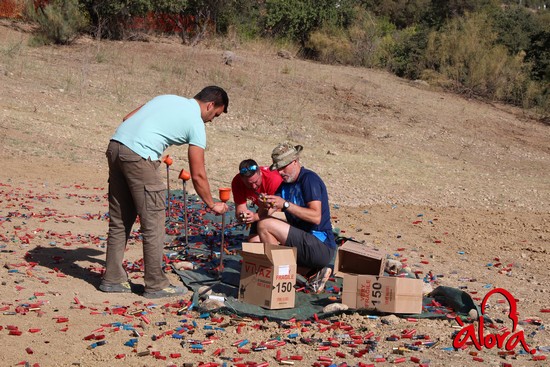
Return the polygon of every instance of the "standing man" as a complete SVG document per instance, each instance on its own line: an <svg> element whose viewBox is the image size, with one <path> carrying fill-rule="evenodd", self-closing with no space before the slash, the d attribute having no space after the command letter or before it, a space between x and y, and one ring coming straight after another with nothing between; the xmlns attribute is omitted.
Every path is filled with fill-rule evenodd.
<svg viewBox="0 0 550 367"><path fill-rule="evenodd" d="M231 184L235 206L235 210L236 218L250 226L248 242L260 242L260 238L257 234L257 222L259 219L259 214L248 209L247 200L251 201L258 207L260 198L264 198L266 194L274 194L282 182L282 178L277 171L271 171L268 166L259 166L256 161L249 159L245 159L239 165L239 172L233 179Z"/></svg>
<svg viewBox="0 0 550 367"><path fill-rule="evenodd" d="M323 290L332 272L329 265L333 258L337 247L332 230L330 211L326 186L320 177L314 172L303 167L299 160L299 154L304 148L300 145L294 145L285 141L274 148L271 155L273 163L270 167L271 170L277 170L283 179L283 183L274 195L266 195L266 202L259 212L258 233L262 243L274 244L279 243L283 245L297 248L297 265L310 279L309 284L317 294ZM268 216L273 211L278 209L285 213L287 222Z"/></svg>
<svg viewBox="0 0 550 367"><path fill-rule="evenodd" d="M204 151L206 147L206 137L205 124L227 111L229 101L227 93L221 87L209 86L200 91L194 98L190 99L174 95L164 95L158 96L127 115L111 139L106 152L109 168L109 210L110 216L105 273L99 289L105 292L126 293L131 291L126 271L122 268L126 244L137 216L139 215L143 240L145 298L157 298L181 295L187 292L186 288L171 285L162 267L162 263L165 233L165 185L162 180L159 170L161 156L167 147L174 145L178 146L188 144L188 158L193 185L197 193L209 209L218 214L224 213L229 209L224 202L215 202L211 194L205 168Z"/></svg>

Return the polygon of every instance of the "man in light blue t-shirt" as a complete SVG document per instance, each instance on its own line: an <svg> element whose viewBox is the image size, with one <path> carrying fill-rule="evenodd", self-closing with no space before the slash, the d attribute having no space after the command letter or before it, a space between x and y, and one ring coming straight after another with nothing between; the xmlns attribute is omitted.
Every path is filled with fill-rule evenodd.
<svg viewBox="0 0 550 367"><path fill-rule="evenodd" d="M157 298L181 295L186 292L186 288L171 285L162 268L162 262L165 233L165 187L159 169L163 152L170 146L188 144L188 158L192 182L195 190L209 209L218 214L224 213L229 209L224 202L215 202L211 194L205 168L204 151L206 144L205 124L227 111L229 100L226 92L220 87L208 86L191 99L173 95L163 95L156 97L127 115L112 137L106 152L109 166L109 209L110 217L106 261L106 269L99 289L105 292L125 293L132 291L123 263L126 243L136 218L139 215L143 240L145 298Z"/></svg>

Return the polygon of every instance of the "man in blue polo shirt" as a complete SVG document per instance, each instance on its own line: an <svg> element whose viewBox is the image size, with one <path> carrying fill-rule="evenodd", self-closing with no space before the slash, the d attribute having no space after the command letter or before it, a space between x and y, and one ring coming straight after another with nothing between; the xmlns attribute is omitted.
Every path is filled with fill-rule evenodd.
<svg viewBox="0 0 550 367"><path fill-rule="evenodd" d="M221 87L209 86L190 99L174 95L163 95L156 97L127 115L112 137L106 152L109 168L109 210L110 216L106 260L106 269L99 289L105 292L125 293L131 291L126 271L123 267L124 254L127 240L137 216L139 215L143 242L145 291L143 296L147 298L157 298L181 295L186 292L186 288L171 285L162 267L162 263L165 233L165 187L159 170L161 156L167 147L174 145L178 146L188 144L189 167L194 188L209 209L218 214L224 213L229 209L224 202L215 202L211 194L205 168L204 153L206 146L205 124L227 111L229 100L226 92Z"/></svg>
<svg viewBox="0 0 550 367"><path fill-rule="evenodd" d="M302 273L314 275L310 280L310 284L314 291L318 293L322 291L332 271L329 265L333 258L337 247L332 230L330 211L326 186L320 177L314 172L302 166L299 160L299 154L304 148L300 145L294 145L285 141L274 148L271 155L273 162L269 169L278 171L283 180L275 195L267 195L265 204L260 211L260 220L258 224L258 232L261 242L272 244L278 243L297 248L297 264ZM279 209L285 214L286 222L269 216L273 211Z"/></svg>

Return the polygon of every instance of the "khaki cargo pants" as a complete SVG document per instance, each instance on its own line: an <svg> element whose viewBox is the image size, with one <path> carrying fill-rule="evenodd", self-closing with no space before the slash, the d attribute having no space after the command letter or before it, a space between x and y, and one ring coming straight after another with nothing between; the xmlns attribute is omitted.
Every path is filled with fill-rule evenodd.
<svg viewBox="0 0 550 367"><path fill-rule="evenodd" d="M109 192L108 197L110 218L107 244L106 269L102 282L112 284L126 282L128 277L123 265L124 255L128 238L138 215L140 220L143 242L144 274L145 291L152 292L168 287L170 283L163 270L162 263L165 234L165 210L166 206L165 187L159 172L160 161L153 161L143 158L121 143L111 140L106 151L109 168Z"/></svg>

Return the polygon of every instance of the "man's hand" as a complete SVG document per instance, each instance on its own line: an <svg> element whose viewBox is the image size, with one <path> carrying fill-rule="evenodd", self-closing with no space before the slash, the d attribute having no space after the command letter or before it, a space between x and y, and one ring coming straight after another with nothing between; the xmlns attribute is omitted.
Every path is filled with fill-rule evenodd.
<svg viewBox="0 0 550 367"><path fill-rule="evenodd" d="M279 210L281 210L285 201L282 197L274 195L264 195L263 198L264 198L264 202L267 208L271 208Z"/></svg>
<svg viewBox="0 0 550 367"><path fill-rule="evenodd" d="M255 213L249 210L244 210L246 211L241 211L238 215L239 221L242 223L250 224L254 222L256 220L255 215Z"/></svg>
<svg viewBox="0 0 550 367"><path fill-rule="evenodd" d="M319 225L322 217L322 208L321 201L317 200L306 203L305 207L293 204L287 209L293 216L298 218L304 221L315 224ZM273 211L278 210L282 210L285 200L281 197L274 195L265 195L266 201L263 208L270 208L267 215L270 215ZM265 215L263 212L260 216Z"/></svg>
<svg viewBox="0 0 550 367"><path fill-rule="evenodd" d="M224 202L215 202L214 205L209 209L211 210L217 214L223 214L228 211L229 208L228 207Z"/></svg>

